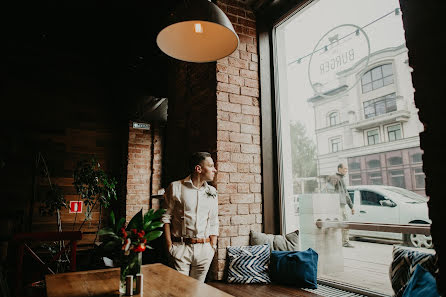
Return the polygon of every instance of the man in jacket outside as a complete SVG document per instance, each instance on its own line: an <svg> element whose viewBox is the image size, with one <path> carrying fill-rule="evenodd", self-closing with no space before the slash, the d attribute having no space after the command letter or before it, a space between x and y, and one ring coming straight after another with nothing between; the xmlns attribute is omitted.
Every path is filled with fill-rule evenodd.
<svg viewBox="0 0 446 297"><path fill-rule="evenodd" d="M348 167L342 163L338 165L337 170L338 171L335 175L329 176L328 181L334 188L334 189L340 196L340 209L342 217L344 221L348 220L347 210L346 205L348 205L351 210L352 216L355 212L352 202L345 185L344 178L348 171ZM349 229L342 229L342 241L343 247L347 247L351 248L355 246L350 244L349 239Z"/></svg>

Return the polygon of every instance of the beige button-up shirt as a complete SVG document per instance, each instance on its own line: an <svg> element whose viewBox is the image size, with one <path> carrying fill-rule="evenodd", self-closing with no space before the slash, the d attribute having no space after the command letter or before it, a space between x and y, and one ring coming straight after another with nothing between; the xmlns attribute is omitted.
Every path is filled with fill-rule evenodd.
<svg viewBox="0 0 446 297"><path fill-rule="evenodd" d="M219 222L218 219L218 199L216 189L205 182L201 188L196 188L192 182L190 176L182 180L172 182L167 189L164 196L166 207L166 212L162 218L162 222L170 224L171 232L172 236L178 237L201 238L206 238L212 235L218 235Z"/></svg>

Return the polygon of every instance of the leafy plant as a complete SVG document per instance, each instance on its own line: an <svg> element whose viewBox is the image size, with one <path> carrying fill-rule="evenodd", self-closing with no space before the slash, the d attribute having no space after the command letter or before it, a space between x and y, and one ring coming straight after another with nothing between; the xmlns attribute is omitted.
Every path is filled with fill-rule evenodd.
<svg viewBox="0 0 446 297"><path fill-rule="evenodd" d="M102 229L97 233L102 236L102 243L99 247L103 255L112 259L115 265L121 266L121 276L127 274L127 271L131 271L138 261L140 253L152 248L147 243L158 238L162 235L163 231L157 230L164 225L160 220L161 216L165 213L165 209L160 209L156 211L151 209L143 215L142 209L130 220L129 225L125 226L125 218L121 218L116 223L115 214L111 210L110 217L110 222L111 226Z"/></svg>
<svg viewBox="0 0 446 297"><path fill-rule="evenodd" d="M79 161L74 172L74 180L73 184L76 190L81 196L86 206L92 209L96 204L98 202L106 208L109 206L112 199L117 200L116 191L116 180L107 176L107 175L102 169L100 165L94 157L90 161Z"/></svg>
<svg viewBox="0 0 446 297"><path fill-rule="evenodd" d="M52 185L50 189L44 197L40 202L41 204L39 208L40 214L43 216L50 216L52 215L56 212L63 208L68 208L67 202L64 197L64 196L60 187L56 185Z"/></svg>

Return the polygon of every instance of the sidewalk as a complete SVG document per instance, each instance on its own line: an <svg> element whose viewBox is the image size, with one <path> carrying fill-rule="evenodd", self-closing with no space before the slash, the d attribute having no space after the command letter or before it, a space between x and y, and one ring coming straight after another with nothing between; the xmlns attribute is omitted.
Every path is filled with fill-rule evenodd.
<svg viewBox="0 0 446 297"><path fill-rule="evenodd" d="M391 285L389 275L389 269L392 259L392 255L393 245L358 241L351 241L355 248L343 248L344 260L344 272L334 273L320 276L325 279L348 283L352 285L392 296L394 295ZM420 249L420 251L434 253L434 250Z"/></svg>

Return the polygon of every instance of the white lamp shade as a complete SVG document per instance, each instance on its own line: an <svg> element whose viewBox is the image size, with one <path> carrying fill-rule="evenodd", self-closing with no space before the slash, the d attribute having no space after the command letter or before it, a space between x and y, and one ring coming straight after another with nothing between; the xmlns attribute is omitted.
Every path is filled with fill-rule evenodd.
<svg viewBox="0 0 446 297"><path fill-rule="evenodd" d="M181 20L170 25L161 30L157 37L157 43L160 49L166 54L177 59L189 62L196 62L201 63L215 61L231 54L237 49L239 40L237 35L234 30L231 23L225 14L214 4L206 0L202 1L196 0L192 0L188 6L179 10L182 14Z"/></svg>

